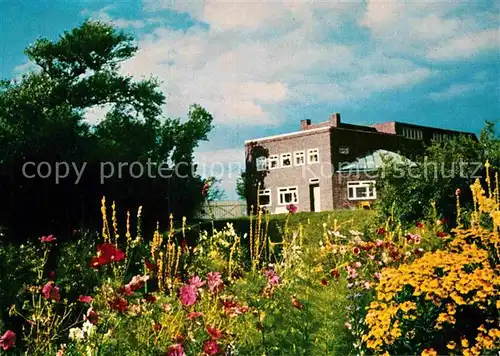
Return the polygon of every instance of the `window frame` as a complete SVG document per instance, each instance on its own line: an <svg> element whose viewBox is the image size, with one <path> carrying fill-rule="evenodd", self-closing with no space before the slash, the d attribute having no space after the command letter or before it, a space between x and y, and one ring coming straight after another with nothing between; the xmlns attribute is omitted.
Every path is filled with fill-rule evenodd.
<svg viewBox="0 0 500 356"><path fill-rule="evenodd" d="M307 159L307 163L310 164L319 164L320 160L319 150L318 148L314 148L312 149L308 149ZM315 161L311 162L311 154L316 154L317 156L317 161Z"/></svg>
<svg viewBox="0 0 500 356"><path fill-rule="evenodd" d="M270 155L268 158L268 169L271 170L279 169L280 167L280 162L279 155ZM272 162L275 161L276 163L276 167L272 167Z"/></svg>
<svg viewBox="0 0 500 356"><path fill-rule="evenodd" d="M298 204L299 202L299 191L298 186L288 186L286 187L278 187L277 190L277 200L278 206L285 206L291 204ZM296 197L295 201L287 202L281 202L281 193L285 194L290 193L292 193L292 199L293 197L293 191L295 191L295 197ZM279 190L287 190L283 192Z"/></svg>
<svg viewBox="0 0 500 356"><path fill-rule="evenodd" d="M409 127L403 127L403 136L409 139L418 140L422 140L423 138L423 133L422 129L420 129Z"/></svg>
<svg viewBox="0 0 500 356"><path fill-rule="evenodd" d="M306 164L306 157L304 149L299 151L294 151L294 165L297 166L301 166ZM302 159L302 163L297 163L297 158L298 158L301 157Z"/></svg>
<svg viewBox="0 0 500 356"><path fill-rule="evenodd" d="M347 196L348 200L352 201L371 200L377 200L376 180L364 180L362 181L347 181ZM358 197L356 188L361 188L359 187L366 188L367 196L363 197ZM353 189L353 197L350 196L350 189Z"/></svg>
<svg viewBox="0 0 500 356"><path fill-rule="evenodd" d="M268 168L268 161L266 157L265 156L261 156L256 158L256 170L260 172L261 171L266 171ZM260 162L264 161L264 167L262 170L262 166L259 164L259 160Z"/></svg>
<svg viewBox="0 0 500 356"><path fill-rule="evenodd" d="M272 190L270 189L261 189L258 191L259 199L259 206L262 207L267 207L272 206ZM269 197L269 203L267 204L261 204L261 196L264 195L268 195Z"/></svg>
<svg viewBox="0 0 500 356"><path fill-rule="evenodd" d="M293 167L293 160L292 153L290 152L280 153L280 167L282 168L286 168ZM290 163L289 165L284 165L284 159L288 159L287 158L289 159Z"/></svg>

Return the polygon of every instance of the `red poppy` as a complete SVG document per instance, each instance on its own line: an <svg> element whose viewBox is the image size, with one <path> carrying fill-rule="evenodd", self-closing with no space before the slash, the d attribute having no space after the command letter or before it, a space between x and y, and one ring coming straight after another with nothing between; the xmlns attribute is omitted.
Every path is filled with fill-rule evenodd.
<svg viewBox="0 0 500 356"><path fill-rule="evenodd" d="M210 187L208 183L205 183L202 189L202 195L205 197L207 197L208 193L208 191Z"/></svg>
<svg viewBox="0 0 500 356"><path fill-rule="evenodd" d="M144 297L145 300L150 303L154 303L156 301L156 297L154 295L147 293L149 294L145 294Z"/></svg>
<svg viewBox="0 0 500 356"><path fill-rule="evenodd" d="M42 295L45 299L59 301L60 299L60 295L59 293L60 289L51 281L50 281L44 285L42 289Z"/></svg>
<svg viewBox="0 0 500 356"><path fill-rule="evenodd" d="M208 326L207 329L208 334L214 339L216 340L221 338L222 336L222 332L214 326Z"/></svg>
<svg viewBox="0 0 500 356"><path fill-rule="evenodd" d="M186 355L181 344L175 344L168 347L167 356L184 356Z"/></svg>
<svg viewBox="0 0 500 356"><path fill-rule="evenodd" d="M6 351L11 348L15 345L16 338L16 334L12 331L11 330L7 330L0 338L0 347L5 351Z"/></svg>
<svg viewBox="0 0 500 356"><path fill-rule="evenodd" d="M125 259L125 253L119 249L114 245L109 243L105 243L97 246L97 257L92 258L89 264L90 266L96 268L103 265L109 264L114 262L118 262Z"/></svg>
<svg viewBox="0 0 500 356"><path fill-rule="evenodd" d="M78 301L84 303L88 303L92 302L93 298L90 296L85 296L81 295L78 297Z"/></svg>
<svg viewBox="0 0 500 356"><path fill-rule="evenodd" d="M99 316L97 312L92 308L89 308L86 315L85 316L85 320L87 320L91 323L95 325L96 324L97 324Z"/></svg>
<svg viewBox="0 0 500 356"><path fill-rule="evenodd" d="M339 278L340 277L340 273L338 269L332 269L330 272L331 276L335 278Z"/></svg>
<svg viewBox="0 0 500 356"><path fill-rule="evenodd" d="M293 307L300 310L304 308L304 306L301 302L297 300L295 296L291 296L292 304Z"/></svg>
<svg viewBox="0 0 500 356"><path fill-rule="evenodd" d="M325 286L328 284L327 280L323 278L321 281L321 283L324 287Z"/></svg>
<svg viewBox="0 0 500 356"><path fill-rule="evenodd" d="M290 204L286 206L287 211L291 214L295 214L297 211L297 206L293 204Z"/></svg>
<svg viewBox="0 0 500 356"><path fill-rule="evenodd" d="M219 346L215 340L206 340L203 345L203 351L208 355L215 355L220 352L220 350Z"/></svg>
<svg viewBox="0 0 500 356"><path fill-rule="evenodd" d="M110 308L113 310L119 311L119 312L123 313L126 311L128 303L126 300L120 297L116 297L111 301L109 301Z"/></svg>
<svg viewBox="0 0 500 356"><path fill-rule="evenodd" d="M146 259L145 261L145 265L148 271L154 271L155 267L155 265L148 260L150 259Z"/></svg>
<svg viewBox="0 0 500 356"><path fill-rule="evenodd" d="M386 233L386 229L383 227L381 227L377 229L377 234L380 235L385 235Z"/></svg>
<svg viewBox="0 0 500 356"><path fill-rule="evenodd" d="M45 236L40 237L40 241L43 243L49 243L54 241L57 240L52 234L51 235Z"/></svg>

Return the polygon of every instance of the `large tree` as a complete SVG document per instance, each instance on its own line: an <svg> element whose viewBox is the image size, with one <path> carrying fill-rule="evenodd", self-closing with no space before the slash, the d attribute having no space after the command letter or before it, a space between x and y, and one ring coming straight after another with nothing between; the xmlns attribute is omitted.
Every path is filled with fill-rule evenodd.
<svg viewBox="0 0 500 356"><path fill-rule="evenodd" d="M192 105L186 121L161 117L165 98L158 87L158 82L153 78L138 81L120 73L120 63L132 57L137 50L132 37L103 22L86 21L80 26L64 33L55 41L40 39L26 49L26 55L39 67L18 80L1 81L0 86L0 198L2 202L0 209L0 225L7 225L13 233L22 235L69 229L85 224L92 224L99 213L98 206L102 195L124 207L134 209L144 204L145 219L150 221L168 217L170 212L178 216L191 215L201 202L201 179L192 173L193 151L201 140L205 140L212 127L212 116L198 105ZM47 162L53 169L58 161L81 167L86 164L81 180L76 184L77 175L72 168L68 176L56 183L53 176L45 179L37 177L27 179L21 171L26 162ZM118 164L140 162L145 168L148 161L157 163L168 162L168 179L157 176L157 165L151 165L155 178L151 178L146 172L138 179L139 168L131 176L129 166L123 166L122 175L118 178ZM84 120L86 109L106 104L109 111L96 126L90 125ZM103 181L101 176L104 161L115 167L115 175Z"/></svg>

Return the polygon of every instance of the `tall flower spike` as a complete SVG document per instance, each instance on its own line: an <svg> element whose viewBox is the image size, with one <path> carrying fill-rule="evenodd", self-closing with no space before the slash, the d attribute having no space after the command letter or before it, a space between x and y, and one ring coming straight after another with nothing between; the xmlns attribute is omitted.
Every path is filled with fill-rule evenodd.
<svg viewBox="0 0 500 356"><path fill-rule="evenodd" d="M102 234L103 240L106 244L106 242L110 242L110 238L106 209L106 200L105 196L103 196L101 202L102 225Z"/></svg>

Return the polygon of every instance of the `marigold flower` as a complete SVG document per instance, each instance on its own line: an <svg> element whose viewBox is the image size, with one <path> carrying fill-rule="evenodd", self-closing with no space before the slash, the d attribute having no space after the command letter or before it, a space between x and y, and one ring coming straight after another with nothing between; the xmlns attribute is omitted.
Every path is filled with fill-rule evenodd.
<svg viewBox="0 0 500 356"><path fill-rule="evenodd" d="M421 354L421 356L437 356L437 352L432 348L428 349L424 349Z"/></svg>
<svg viewBox="0 0 500 356"><path fill-rule="evenodd" d="M169 346L169 347L167 351L167 356L186 356L186 355L181 344L176 344Z"/></svg>
<svg viewBox="0 0 500 356"><path fill-rule="evenodd" d="M184 285L184 286L180 288L179 295L180 300L183 305L188 306L195 304L195 303L197 299L197 294L196 290L193 286L189 285Z"/></svg>
<svg viewBox="0 0 500 356"><path fill-rule="evenodd" d="M13 331L9 330L7 330L0 338L0 347L5 351L6 351L14 346L16 341L16 335Z"/></svg>
<svg viewBox="0 0 500 356"><path fill-rule="evenodd" d="M220 350L219 346L215 340L206 340L203 345L203 351L208 355L215 355L220 352Z"/></svg>
<svg viewBox="0 0 500 356"><path fill-rule="evenodd" d="M40 241L43 243L49 243L57 240L52 234L51 235L45 236L40 237Z"/></svg>
<svg viewBox="0 0 500 356"><path fill-rule="evenodd" d="M60 293L59 295L60 290L58 286L55 285L54 282L50 281L43 286L42 291L42 295L45 299L59 301L60 299Z"/></svg>

